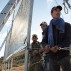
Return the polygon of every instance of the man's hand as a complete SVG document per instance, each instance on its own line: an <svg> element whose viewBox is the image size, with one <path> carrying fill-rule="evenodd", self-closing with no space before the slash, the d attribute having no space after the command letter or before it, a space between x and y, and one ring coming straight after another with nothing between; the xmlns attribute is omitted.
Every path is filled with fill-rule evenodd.
<svg viewBox="0 0 71 71"><path fill-rule="evenodd" d="M55 53L59 50L58 46L53 46L55 47L50 48L51 51Z"/></svg>
<svg viewBox="0 0 71 71"><path fill-rule="evenodd" d="M49 46L47 44L44 49L44 53L48 53L50 50Z"/></svg>

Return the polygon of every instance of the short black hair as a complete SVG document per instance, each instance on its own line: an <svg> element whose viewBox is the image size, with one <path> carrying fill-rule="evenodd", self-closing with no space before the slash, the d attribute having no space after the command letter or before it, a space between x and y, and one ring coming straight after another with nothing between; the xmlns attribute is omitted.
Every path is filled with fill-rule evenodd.
<svg viewBox="0 0 71 71"><path fill-rule="evenodd" d="M45 25L47 26L47 23L45 21L41 23L40 26Z"/></svg>
<svg viewBox="0 0 71 71"><path fill-rule="evenodd" d="M37 38L37 36L38 35L34 34L33 33L32 38L35 37Z"/></svg>

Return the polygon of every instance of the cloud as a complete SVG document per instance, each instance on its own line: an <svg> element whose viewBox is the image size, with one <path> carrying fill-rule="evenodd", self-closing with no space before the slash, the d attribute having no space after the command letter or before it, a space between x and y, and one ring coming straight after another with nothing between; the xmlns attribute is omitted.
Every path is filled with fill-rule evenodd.
<svg viewBox="0 0 71 71"><path fill-rule="evenodd" d="M49 2L51 3L55 0L46 0L47 2L48 3Z"/></svg>
<svg viewBox="0 0 71 71"><path fill-rule="evenodd" d="M51 6L54 1L55 0L46 0L47 4L48 9L50 6Z"/></svg>

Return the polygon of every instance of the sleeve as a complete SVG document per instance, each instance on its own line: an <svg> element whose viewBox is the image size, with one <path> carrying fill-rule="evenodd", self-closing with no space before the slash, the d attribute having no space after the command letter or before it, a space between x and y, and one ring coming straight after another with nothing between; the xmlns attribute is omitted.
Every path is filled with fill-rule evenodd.
<svg viewBox="0 0 71 71"><path fill-rule="evenodd" d="M66 27L65 34L66 32L65 37L63 41L61 46L64 47L69 47L70 46L71 36L71 25L69 23Z"/></svg>
<svg viewBox="0 0 71 71"><path fill-rule="evenodd" d="M48 28L43 32L42 36L43 34L42 42L41 43L44 48L47 44L48 46Z"/></svg>

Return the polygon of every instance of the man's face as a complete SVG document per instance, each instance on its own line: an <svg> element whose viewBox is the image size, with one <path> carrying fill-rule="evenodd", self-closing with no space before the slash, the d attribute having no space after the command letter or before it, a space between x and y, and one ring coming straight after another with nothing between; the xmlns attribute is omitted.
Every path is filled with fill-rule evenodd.
<svg viewBox="0 0 71 71"><path fill-rule="evenodd" d="M52 14L51 14L53 18L58 19L56 18L60 18L61 11L59 10L61 9L55 9Z"/></svg>
<svg viewBox="0 0 71 71"><path fill-rule="evenodd" d="M35 42L39 39L36 37L32 37L32 41Z"/></svg>
<svg viewBox="0 0 71 71"><path fill-rule="evenodd" d="M42 32L43 31L48 27L45 25L41 25Z"/></svg>

